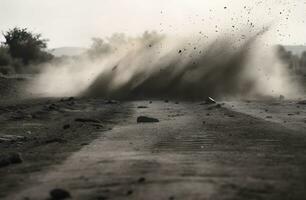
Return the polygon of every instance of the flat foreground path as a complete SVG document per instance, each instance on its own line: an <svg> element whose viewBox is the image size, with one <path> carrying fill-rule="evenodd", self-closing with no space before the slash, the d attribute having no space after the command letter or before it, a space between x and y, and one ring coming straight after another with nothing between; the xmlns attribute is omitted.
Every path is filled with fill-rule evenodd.
<svg viewBox="0 0 306 200"><path fill-rule="evenodd" d="M62 188L70 192L72 199L94 199L98 200L109 199L144 199L148 200L171 199L242 199L246 200L259 199L306 199L306 133L302 120L299 124L287 125L275 119L271 121L271 117L260 117L236 110L230 109L231 105L219 107L194 103L152 102L132 102L129 106L135 111L123 123L108 131L101 131L101 136L71 156L62 163L38 174L33 175L32 181L21 190L9 195L6 199L28 199L35 200L48 199L50 190L56 188ZM160 119L160 123L136 123L136 118L141 115L150 116ZM298 114L305 118L306 114L302 112ZM147 106L147 108L138 108L138 106ZM300 110L305 111L305 106ZM280 115L273 115L274 118Z"/></svg>

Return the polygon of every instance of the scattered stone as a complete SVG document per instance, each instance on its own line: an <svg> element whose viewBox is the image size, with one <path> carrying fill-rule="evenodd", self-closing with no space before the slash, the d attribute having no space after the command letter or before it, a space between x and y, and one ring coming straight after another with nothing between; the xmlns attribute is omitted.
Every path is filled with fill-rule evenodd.
<svg viewBox="0 0 306 200"><path fill-rule="evenodd" d="M108 100L104 103L109 104L119 104L119 101L113 100Z"/></svg>
<svg viewBox="0 0 306 200"><path fill-rule="evenodd" d="M166 100L163 101L166 103L168 103L170 101L166 99Z"/></svg>
<svg viewBox="0 0 306 200"><path fill-rule="evenodd" d="M271 119L273 117L271 116L266 116L266 118Z"/></svg>
<svg viewBox="0 0 306 200"><path fill-rule="evenodd" d="M139 106L136 108L142 109L149 108L146 106Z"/></svg>
<svg viewBox="0 0 306 200"><path fill-rule="evenodd" d="M178 100L177 102L176 100L175 104L179 104Z"/></svg>
<svg viewBox="0 0 306 200"><path fill-rule="evenodd" d="M204 121L201 123L206 124L206 121Z"/></svg>
<svg viewBox="0 0 306 200"><path fill-rule="evenodd" d="M67 143L67 140L59 138L53 138L48 140L47 141L46 139L45 144L56 143Z"/></svg>
<svg viewBox="0 0 306 200"><path fill-rule="evenodd" d="M0 167L4 167L9 165L12 164L18 164L23 162L21 155L22 154L16 153L11 153L7 155L0 155Z"/></svg>
<svg viewBox="0 0 306 200"><path fill-rule="evenodd" d="M306 105L306 100L301 100L303 101L299 101L298 104L302 105Z"/></svg>
<svg viewBox="0 0 306 200"><path fill-rule="evenodd" d="M133 194L133 190L128 190L126 194L126 195L130 196L129 195Z"/></svg>
<svg viewBox="0 0 306 200"><path fill-rule="evenodd" d="M65 124L63 127L64 131L65 130L70 128L70 124Z"/></svg>
<svg viewBox="0 0 306 200"><path fill-rule="evenodd" d="M159 120L155 118L143 116L139 116L137 119L137 123L154 123L159 122Z"/></svg>
<svg viewBox="0 0 306 200"><path fill-rule="evenodd" d="M76 122L91 123L100 123L102 122L96 119L86 118L76 118L75 120Z"/></svg>
<svg viewBox="0 0 306 200"><path fill-rule="evenodd" d="M138 183L143 183L147 180L143 177L142 177L138 179Z"/></svg>
<svg viewBox="0 0 306 200"><path fill-rule="evenodd" d="M285 96L281 95L279 96L279 100L283 101L284 99L285 101Z"/></svg>
<svg viewBox="0 0 306 200"><path fill-rule="evenodd" d="M59 108L56 104L52 104L48 106L47 109L50 110L58 110Z"/></svg>
<svg viewBox="0 0 306 200"><path fill-rule="evenodd" d="M149 104L152 104L152 101L149 101Z"/></svg>
<svg viewBox="0 0 306 200"><path fill-rule="evenodd" d="M53 200L60 200L64 199L71 198L71 196L69 192L63 189L57 188L55 189L54 189L50 191L50 195Z"/></svg>

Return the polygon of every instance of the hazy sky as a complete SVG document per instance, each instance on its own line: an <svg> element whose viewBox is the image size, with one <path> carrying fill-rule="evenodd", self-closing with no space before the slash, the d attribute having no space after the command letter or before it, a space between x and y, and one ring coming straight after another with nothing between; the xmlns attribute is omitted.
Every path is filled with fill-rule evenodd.
<svg viewBox="0 0 306 200"><path fill-rule="evenodd" d="M217 34L239 28L244 28L252 30L251 25L255 28L259 28L267 24L273 24L273 28L269 33L269 42L273 43L292 44L306 44L306 0L196 0L0 0L0 30L4 31L15 26L26 27L35 32L42 33L44 37L50 39L49 45L51 48L63 46L89 46L92 37L105 37L117 32L122 32L132 35L136 35L140 34L146 30L155 30L162 33L177 35L189 33L206 32Z"/></svg>

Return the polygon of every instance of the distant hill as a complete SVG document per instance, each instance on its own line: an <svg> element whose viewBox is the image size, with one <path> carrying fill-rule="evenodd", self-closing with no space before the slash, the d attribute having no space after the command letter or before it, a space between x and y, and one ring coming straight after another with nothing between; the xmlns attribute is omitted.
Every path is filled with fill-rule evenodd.
<svg viewBox="0 0 306 200"><path fill-rule="evenodd" d="M86 48L78 47L59 47L61 48L57 48L49 50L49 52L53 55L57 57L66 56L77 56L83 53L87 50Z"/></svg>
<svg viewBox="0 0 306 200"><path fill-rule="evenodd" d="M300 55L305 51L306 51L306 46L300 45L288 45L284 46L287 51L291 51L293 53L291 54Z"/></svg>

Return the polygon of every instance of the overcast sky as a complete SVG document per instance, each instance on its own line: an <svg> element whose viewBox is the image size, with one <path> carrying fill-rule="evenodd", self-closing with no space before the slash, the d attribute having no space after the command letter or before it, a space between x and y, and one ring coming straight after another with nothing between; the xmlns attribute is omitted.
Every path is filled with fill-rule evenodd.
<svg viewBox="0 0 306 200"><path fill-rule="evenodd" d="M117 32L122 32L131 35L136 35L140 34L146 30L155 30L162 33L177 35L201 31L219 34L223 32L230 31L232 27L247 28L253 25L258 28L268 24L273 24L273 28L269 33L269 42L273 43L292 44L306 44L306 0L204 0L0 0L0 30L4 31L16 26L21 27L26 27L35 32L42 33L44 37L50 39L49 46L52 48L64 46L81 46L85 47L89 45L92 37L105 37Z"/></svg>

